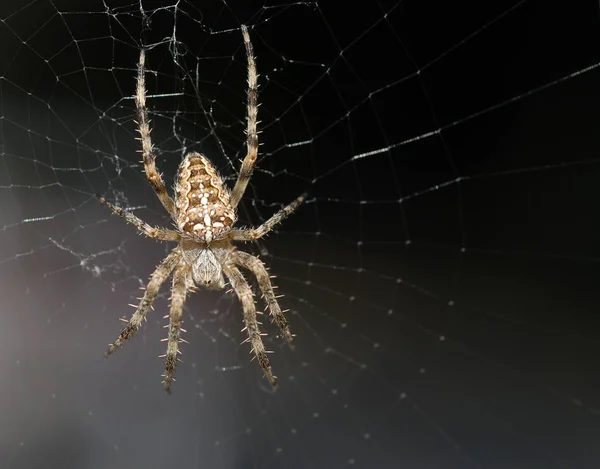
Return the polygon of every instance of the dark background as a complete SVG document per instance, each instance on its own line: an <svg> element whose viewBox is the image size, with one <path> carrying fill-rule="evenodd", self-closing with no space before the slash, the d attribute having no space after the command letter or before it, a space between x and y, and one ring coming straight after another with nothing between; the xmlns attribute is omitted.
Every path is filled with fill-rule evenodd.
<svg viewBox="0 0 600 469"><path fill-rule="evenodd" d="M600 140L599 10L593 2L463 2L407 1L348 3L216 2L62 2L41 1L0 6L0 394L0 466L10 468L340 468L597 468L600 464L599 248ZM95 200L98 192L153 224L169 224L139 165L132 96L139 45L149 46L147 83L150 108L159 165L170 185L181 157L191 149L207 153L232 185L239 159L244 156L245 58L239 27L249 24L260 75L261 157L240 213L240 224L258 224L306 189L311 198L264 242L243 246L270 264L298 344L293 353L274 339L274 329L264 321L281 389L273 393L243 344L240 306L228 294L202 291L188 298L185 313L186 340L173 394L165 395L161 383L164 326L169 294L166 286L143 331L107 360L101 355L120 330L119 317L130 315L139 288L170 248L139 236Z"/></svg>

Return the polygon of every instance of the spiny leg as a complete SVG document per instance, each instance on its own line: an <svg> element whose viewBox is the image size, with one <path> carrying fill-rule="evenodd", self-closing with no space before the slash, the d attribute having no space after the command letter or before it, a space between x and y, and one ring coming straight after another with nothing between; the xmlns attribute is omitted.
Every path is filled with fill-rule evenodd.
<svg viewBox="0 0 600 469"><path fill-rule="evenodd" d="M258 239L262 237L274 228L274 226L282 221L292 213L306 198L307 194L305 192L288 205L276 213L264 223L258 227L254 228L246 229L232 230L229 235L230 239L241 241L248 241Z"/></svg>
<svg viewBox="0 0 600 469"><path fill-rule="evenodd" d="M248 69L247 112L247 127L246 131L247 145L247 154L242 163L237 180L231 195L231 204L234 209L238 205L245 191L253 171L254 166L256 162L258 151L257 117L258 109L257 101L258 97L258 92L257 75L252 43L246 26L242 24L242 31L247 55Z"/></svg>
<svg viewBox="0 0 600 469"><path fill-rule="evenodd" d="M178 360L180 336L182 321L182 314L187 291L187 283L188 268L183 266L178 268L174 271L168 330L168 334L167 338L162 340L167 342L167 349L166 354L160 357L166 357L164 380L163 382L166 391L170 393L170 390L176 365Z"/></svg>
<svg viewBox="0 0 600 469"><path fill-rule="evenodd" d="M263 262L255 256L242 251L234 251L232 255L233 262L251 271L256 277L261 291L268 306L273 322L277 325L286 341L292 346L293 337L290 331L289 325L282 311L278 302L268 273Z"/></svg>
<svg viewBox="0 0 600 469"><path fill-rule="evenodd" d="M260 365L271 385L275 388L277 387L277 378L273 375L269 359L262 339L257 318L257 314L252 291L249 285L237 267L230 265L224 265L224 272L228 278L233 289L241 303L243 311L245 327L248 337L246 341L250 342L252 350Z"/></svg>
<svg viewBox="0 0 600 469"><path fill-rule="evenodd" d="M169 195L167 191L163 180L156 167L155 161L156 157L153 152L154 147L151 138L151 132L146 104L145 73L145 50L141 48L138 68L136 93L135 100L137 111L139 132L142 145L142 151L143 161L147 178L162 204L174 220L176 214L174 202Z"/></svg>
<svg viewBox="0 0 600 469"><path fill-rule="evenodd" d="M179 241L181 237L179 233L176 231L158 227L154 227L148 224L130 212L128 212L120 208L107 201L104 197L98 195L97 197L100 202L108 206L110 210L124 219L129 223L133 224L137 229L148 237L164 241Z"/></svg>
<svg viewBox="0 0 600 469"><path fill-rule="evenodd" d="M157 295L161 286L170 274L179 260L180 256L180 252L174 250L161 262L152 274L143 296L133 315L121 332L115 343L111 344L105 354L106 357L112 353L139 330L140 326Z"/></svg>

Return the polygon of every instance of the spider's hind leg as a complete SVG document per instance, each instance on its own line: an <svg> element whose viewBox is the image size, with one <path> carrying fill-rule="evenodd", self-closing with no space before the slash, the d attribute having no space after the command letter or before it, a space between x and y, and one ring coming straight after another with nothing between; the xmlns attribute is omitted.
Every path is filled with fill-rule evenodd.
<svg viewBox="0 0 600 469"><path fill-rule="evenodd" d="M249 241L261 238L270 232L274 227L276 225L280 223L299 207L306 199L308 193L303 193L289 204L277 212L261 225L255 228L241 229L235 229L230 231L229 238L236 241Z"/></svg>
<svg viewBox="0 0 600 469"><path fill-rule="evenodd" d="M163 241L179 241L181 238L180 234L176 231L159 227L154 227L148 224L132 213L118 207L107 201L104 197L96 195L100 202L108 206L111 211L121 217L127 222L133 224L143 234L151 238Z"/></svg>
<svg viewBox="0 0 600 469"><path fill-rule="evenodd" d="M242 30L247 56L248 67L247 84L248 82L247 97L247 127L246 131L247 147L247 153L242 163L237 180L231 195L231 205L235 208L239 203L245 191L252 174L257 159L259 146L258 139L257 125L258 105L258 78L252 44L250 38L247 28L244 24Z"/></svg>
<svg viewBox="0 0 600 469"><path fill-rule="evenodd" d="M157 168L155 163L156 157L154 153L154 146L151 139L151 131L146 104L145 71L145 50L141 48L138 66L137 82L135 100L137 110L139 139L142 145L142 157L147 179L165 208L174 220L176 214L175 203L168 193L161 175Z"/></svg>

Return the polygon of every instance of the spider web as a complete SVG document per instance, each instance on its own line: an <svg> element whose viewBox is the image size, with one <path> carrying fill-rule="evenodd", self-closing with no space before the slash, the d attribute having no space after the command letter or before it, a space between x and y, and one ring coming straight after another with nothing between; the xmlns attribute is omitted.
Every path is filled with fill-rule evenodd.
<svg viewBox="0 0 600 469"><path fill-rule="evenodd" d="M379 1L341 8L330 2L138 2L41 0L0 6L0 215L1 371L1 459L8 468L54 467L369 468L588 468L600 466L600 425L598 324L598 182L600 174L598 13L593 6L526 1L476 2ZM101 355L120 330L119 320L170 247L139 236L97 201L97 193L158 226L171 223L144 177L135 137L134 81L140 44L147 46L149 108L159 165L170 188L182 155L193 150L207 154L232 186L245 151L245 60L240 24L249 24L260 76L261 156L240 210L240 225L257 225L306 189L310 199L264 241L242 246L269 264L298 343L293 352L279 342L269 321L263 321L280 389L273 394L243 342L240 305L226 293L202 291L188 298L185 311L186 343L172 396L165 396L160 380L169 292L165 286L144 329L107 361Z"/></svg>

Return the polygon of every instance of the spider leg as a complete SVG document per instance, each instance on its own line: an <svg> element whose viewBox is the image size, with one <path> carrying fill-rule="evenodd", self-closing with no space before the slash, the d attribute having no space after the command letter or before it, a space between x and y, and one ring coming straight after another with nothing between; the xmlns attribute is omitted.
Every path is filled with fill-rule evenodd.
<svg viewBox="0 0 600 469"><path fill-rule="evenodd" d="M184 266L176 268L173 277L173 282L169 320L168 333L168 337L162 341L167 341L167 352L161 357L166 357L165 371L163 383L166 391L170 393L170 388L174 379L173 377L178 358L180 337L182 321L183 308L187 292L189 268Z"/></svg>
<svg viewBox="0 0 600 469"><path fill-rule="evenodd" d="M100 202L108 206L110 210L124 219L129 223L133 224L138 230L148 237L164 241L179 241L181 238L180 234L176 231L158 227L154 227L148 224L133 214L122 209L110 203L103 196L97 196Z"/></svg>
<svg viewBox="0 0 600 469"><path fill-rule="evenodd" d="M162 204L174 220L176 216L175 205L173 199L169 196L162 178L156 167L155 161L156 157L153 152L154 146L151 139L151 132L146 104L145 71L145 51L142 47L140 54L137 77L137 83L135 99L138 119L138 130L142 144L142 153L143 161L147 178Z"/></svg>
<svg viewBox="0 0 600 469"><path fill-rule="evenodd" d="M266 376L273 388L277 388L277 378L273 375L270 363L261 335L252 291L249 285L238 268L230 264L224 265L224 272L228 278L231 285L242 305L244 318L245 328L249 338L245 340L250 342L252 350Z"/></svg>
<svg viewBox="0 0 600 469"><path fill-rule="evenodd" d="M268 273L263 262L255 256L242 251L234 251L231 258L234 263L245 268L254 274L258 281L259 287L267 303L272 320L279 328L283 336L290 346L292 346L293 338L286 318L282 311L278 302Z"/></svg>
<svg viewBox="0 0 600 469"><path fill-rule="evenodd" d="M258 146L257 119L258 107L257 103L258 93L257 75L252 43L246 26L242 24L242 30L247 56L248 68L247 112L247 127L246 131L247 145L247 154L244 159L235 185L231 195L231 204L234 209L237 206L241 199L245 191L253 171L254 166L256 162L258 151Z"/></svg>
<svg viewBox="0 0 600 469"><path fill-rule="evenodd" d="M241 241L248 241L258 239L262 237L274 228L274 226L282 221L294 211L306 198L307 194L305 192L288 205L276 213L259 227L247 229L232 230L229 235L230 239Z"/></svg>
<svg viewBox="0 0 600 469"><path fill-rule="evenodd" d="M179 260L180 254L178 250L174 250L161 262L152 274L143 296L134 313L123 329L115 342L111 344L105 354L106 357L111 354L138 331L148 311L155 299L161 286L170 274Z"/></svg>

